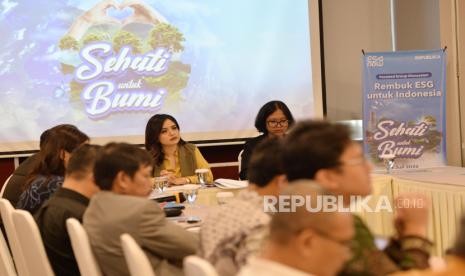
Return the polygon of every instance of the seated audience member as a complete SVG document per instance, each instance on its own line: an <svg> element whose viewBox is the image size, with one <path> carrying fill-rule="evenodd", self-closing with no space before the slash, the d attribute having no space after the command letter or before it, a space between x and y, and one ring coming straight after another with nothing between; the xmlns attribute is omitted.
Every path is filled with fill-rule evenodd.
<svg viewBox="0 0 465 276"><path fill-rule="evenodd" d="M4 191L3 197L10 201L10 203L15 207L17 203L25 185L26 185L26 180L27 175L31 172L35 164L39 158L39 153L35 153L35 154L29 157L25 160L16 168L8 182L9 183L5 183L6 187ZM39 146L39 150L42 150L44 144L48 134L48 129L41 134L40 139Z"/></svg>
<svg viewBox="0 0 465 276"><path fill-rule="evenodd" d="M257 145L266 138L271 137L283 137L286 133L289 127L294 123L294 119L288 107L281 101L270 101L261 107L255 119L255 128L262 134L247 141L244 145L241 162L240 179L245 180L247 179L248 164L254 148Z"/></svg>
<svg viewBox="0 0 465 276"><path fill-rule="evenodd" d="M167 176L170 183L175 185L193 183L198 183L198 178L195 173L195 169L208 169L207 182L213 182L213 177L208 163L194 144L188 143L181 139L179 125L175 118L166 114L156 114L150 118L147 124L145 134L145 146L152 156L154 160L154 176Z"/></svg>
<svg viewBox="0 0 465 276"><path fill-rule="evenodd" d="M73 125L60 125L49 129L46 140L44 143L43 148L39 153L38 161L35 164L33 169L28 176L26 184L15 208L26 210L32 213L39 209L44 202L62 185L67 164L73 150L79 146L89 141L89 137Z"/></svg>
<svg viewBox="0 0 465 276"><path fill-rule="evenodd" d="M287 180L283 173L282 162L282 145L280 139L270 139L263 142L255 148L250 162L248 171L250 184L246 190L242 191L228 203L211 211L201 228L200 235L201 242L199 255L213 264L220 275L236 275L237 271L244 265L248 256L255 254L260 250L262 242L268 232L269 215L263 212L263 195L278 195L281 189L287 185Z"/></svg>
<svg viewBox="0 0 465 276"><path fill-rule="evenodd" d="M461 221L460 230L456 238L455 244L452 249L448 250L445 257L445 264L440 262L439 267L435 267L433 263L431 269L425 270L417 270L413 271L401 272L391 275L394 276L460 276L465 275L465 217L462 217Z"/></svg>
<svg viewBox="0 0 465 276"><path fill-rule="evenodd" d="M322 208L318 209L318 197L329 196L323 189L309 180L291 183L280 195L291 196L298 196L305 199L305 204L295 206L295 211L287 212L279 209L279 205L274 205L278 212L273 214L270 224L270 234L260 255L249 259L247 264L241 270L238 276L303 276L307 275L334 276L351 256L350 246L354 233L353 218L348 212L337 212L331 211L325 212ZM292 201L288 200L289 205L281 207L289 208Z"/></svg>
<svg viewBox="0 0 465 276"><path fill-rule="evenodd" d="M456 238L455 245L449 253L445 258L446 262L446 266L443 271L437 271L442 273L438 273L433 275L465 275L465 217L462 217L461 221L460 230Z"/></svg>
<svg viewBox="0 0 465 276"><path fill-rule="evenodd" d="M35 213L34 217L38 225L48 257L56 276L80 275L66 227L66 220L69 218L75 218L82 222L82 217L92 195L98 191L98 187L95 184L93 176L93 169L97 152L100 147L86 144L77 148L73 153L68 164L63 185L59 187L49 200L45 202L39 210Z"/></svg>
<svg viewBox="0 0 465 276"><path fill-rule="evenodd" d="M346 205L350 203L350 196L368 196L371 192L371 182L370 178L371 164L365 159L361 144L350 140L350 131L346 126L322 121L308 121L297 124L285 139L284 157L283 162L286 175L290 181L301 179L313 179L327 190L337 195L343 196ZM427 267L432 243L426 239L427 217L427 208L403 208L397 210L395 225L398 233L396 238L392 238L387 248L383 252L377 249L371 232L358 216L354 216L356 234L354 238L353 257L346 265L341 275L385 275L398 270ZM404 199L411 200L406 195Z"/></svg>
<svg viewBox="0 0 465 276"><path fill-rule="evenodd" d="M95 164L94 171L95 182L102 190L93 196L83 218L83 224L88 234L93 251L104 275L116 276L129 274L120 241L120 236L125 233L130 234L146 253L157 275L182 275L181 264L184 257L195 253L198 240L194 234L183 229L165 218L165 214L156 201L147 199L151 191L151 185L152 159L148 152L132 145L121 143L110 143L100 151Z"/></svg>

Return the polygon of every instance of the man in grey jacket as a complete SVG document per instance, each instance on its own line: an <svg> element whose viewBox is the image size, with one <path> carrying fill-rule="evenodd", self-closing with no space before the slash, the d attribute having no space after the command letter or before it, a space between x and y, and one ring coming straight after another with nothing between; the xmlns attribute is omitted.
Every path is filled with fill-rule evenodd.
<svg viewBox="0 0 465 276"><path fill-rule="evenodd" d="M119 237L124 233L130 234L142 248L148 257L157 275L182 275L181 264L184 257L195 253L198 240L192 233L188 232L166 219L163 211L155 201L146 199L151 190L152 159L146 151L131 145L122 143L112 143L105 146L97 157L94 172L95 181L102 191L93 196L84 215L83 223L88 235L94 253L104 275L130 275L124 257Z"/></svg>

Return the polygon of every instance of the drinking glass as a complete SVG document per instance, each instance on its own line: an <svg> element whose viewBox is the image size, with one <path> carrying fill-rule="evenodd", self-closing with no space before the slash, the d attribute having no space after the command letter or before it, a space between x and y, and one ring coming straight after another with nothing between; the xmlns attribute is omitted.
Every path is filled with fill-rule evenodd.
<svg viewBox="0 0 465 276"><path fill-rule="evenodd" d="M193 205L197 197L198 189L198 185L191 185L187 184L189 185L184 185L183 189L183 193L187 200L191 206Z"/></svg>
<svg viewBox="0 0 465 276"><path fill-rule="evenodd" d="M217 201L219 206L225 204L231 200L234 196L235 195L231 192L218 192L216 195Z"/></svg>
<svg viewBox="0 0 465 276"><path fill-rule="evenodd" d="M207 177L209 170L207 169L196 169L195 172L198 178L198 181L202 188L204 188L207 181Z"/></svg>
<svg viewBox="0 0 465 276"><path fill-rule="evenodd" d="M391 174L394 167L395 162L395 158L396 158L394 154L386 154L384 155L380 155L379 157L384 160L382 161L384 162L387 174Z"/></svg>
<svg viewBox="0 0 465 276"><path fill-rule="evenodd" d="M161 176L159 177L155 177L154 182L152 189L155 190L155 189L158 190L159 193L163 193L168 185L168 178L165 176Z"/></svg>

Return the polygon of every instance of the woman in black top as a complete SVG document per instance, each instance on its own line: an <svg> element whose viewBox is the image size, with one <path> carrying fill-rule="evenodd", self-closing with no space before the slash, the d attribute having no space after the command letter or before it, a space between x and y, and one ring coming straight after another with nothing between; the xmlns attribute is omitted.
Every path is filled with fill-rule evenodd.
<svg viewBox="0 0 465 276"><path fill-rule="evenodd" d="M254 148L258 144L263 140L270 136L283 137L290 126L294 123L294 119L288 107L281 101L270 101L261 107L256 117L255 124L256 129L262 134L247 141L244 146L242 156L241 164L240 179L244 180L248 179L247 174L248 168L248 164Z"/></svg>
<svg viewBox="0 0 465 276"><path fill-rule="evenodd" d="M47 137L40 151L37 159L31 171L28 175L23 191L16 205L16 208L26 210L33 214L55 192L63 184L65 171L69 159L73 150L80 145L89 142L89 137L73 125L63 124L54 127L48 130Z"/></svg>

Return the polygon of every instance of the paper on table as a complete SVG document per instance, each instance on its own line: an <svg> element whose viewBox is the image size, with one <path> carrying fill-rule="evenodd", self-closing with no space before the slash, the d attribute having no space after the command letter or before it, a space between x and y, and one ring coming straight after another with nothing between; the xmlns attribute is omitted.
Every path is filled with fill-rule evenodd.
<svg viewBox="0 0 465 276"><path fill-rule="evenodd" d="M201 187L201 185L197 184L186 184L182 185L173 185L167 188L166 191L175 191L191 189L197 189Z"/></svg>
<svg viewBox="0 0 465 276"><path fill-rule="evenodd" d="M217 187L224 189L239 189L246 188L248 185L248 181L240 181L231 179L227 179L219 178L221 179L216 179L214 183Z"/></svg>

